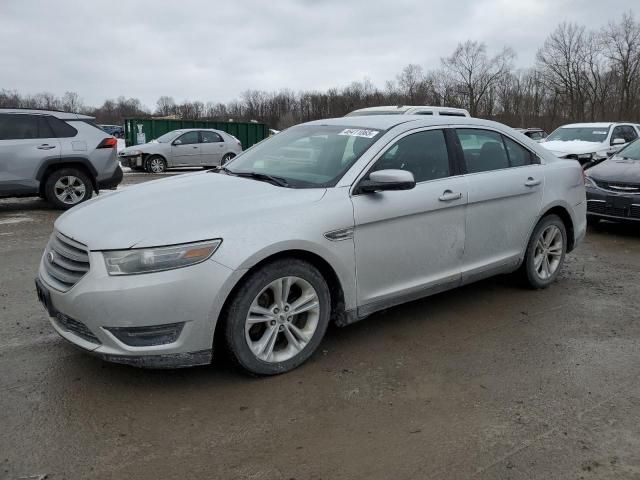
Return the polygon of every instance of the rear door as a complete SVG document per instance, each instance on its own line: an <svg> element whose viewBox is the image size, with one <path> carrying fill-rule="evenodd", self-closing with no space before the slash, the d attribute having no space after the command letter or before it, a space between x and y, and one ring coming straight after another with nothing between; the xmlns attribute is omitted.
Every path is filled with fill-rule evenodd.
<svg viewBox="0 0 640 480"><path fill-rule="evenodd" d="M201 145L200 143L201 160L202 164L208 166L216 166L220 165L223 156L225 152L225 142L221 135L212 131L201 131Z"/></svg>
<svg viewBox="0 0 640 480"><path fill-rule="evenodd" d="M462 262L463 282L468 282L508 268L516 264L525 247L532 228L540 212L544 185L544 168L535 154L513 139L493 130L473 128L457 128L456 132L458 139L457 145L464 163L468 188L468 200L466 220L464 256Z"/></svg>
<svg viewBox="0 0 640 480"><path fill-rule="evenodd" d="M394 142L378 159L364 178L373 170L400 169L412 171L417 184L412 190L354 194L352 198L355 224L354 236L356 260L358 302L364 314L439 290L457 286L460 281L460 269L464 246L465 208L467 198L466 179L458 174L443 128L408 132Z"/></svg>
<svg viewBox="0 0 640 480"><path fill-rule="evenodd" d="M170 166L201 166L200 153L200 140L198 131L188 131L180 136L172 142Z"/></svg>
<svg viewBox="0 0 640 480"><path fill-rule="evenodd" d="M55 160L60 158L60 144L43 115L38 115L15 113L0 114L0 195L10 195L33 194L38 192L39 183L36 179L37 172L42 163L51 159Z"/></svg>

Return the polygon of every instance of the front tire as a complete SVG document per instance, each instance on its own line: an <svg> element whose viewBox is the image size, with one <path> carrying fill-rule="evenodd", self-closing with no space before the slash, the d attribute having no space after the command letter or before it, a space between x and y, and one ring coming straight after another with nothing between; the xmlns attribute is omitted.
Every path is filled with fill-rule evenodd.
<svg viewBox="0 0 640 480"><path fill-rule="evenodd" d="M156 174L160 174L165 172L167 168L167 163L163 157L155 155L148 158L145 163L145 170L149 173Z"/></svg>
<svg viewBox="0 0 640 480"><path fill-rule="evenodd" d="M526 254L522 267L525 280L531 288L538 289L546 288L556 280L563 264L567 246L567 237L566 228L561 218L556 215L549 215L542 218L536 226L532 234L527 247Z"/></svg>
<svg viewBox="0 0 640 480"><path fill-rule="evenodd" d="M244 281L227 308L224 329L224 337L227 349L233 361L246 372L255 375L273 375L290 371L305 362L318 347L326 331L330 316L330 293L325 279L313 265L301 260L289 259L275 261L259 269Z"/></svg>
<svg viewBox="0 0 640 480"><path fill-rule="evenodd" d="M220 167L221 166L223 166L236 156L235 155L231 153L228 153L224 155L221 161Z"/></svg>
<svg viewBox="0 0 640 480"><path fill-rule="evenodd" d="M56 208L66 210L87 200L92 196L93 185L88 175L81 170L74 168L63 168L52 173L47 177L45 184L44 193L44 198Z"/></svg>

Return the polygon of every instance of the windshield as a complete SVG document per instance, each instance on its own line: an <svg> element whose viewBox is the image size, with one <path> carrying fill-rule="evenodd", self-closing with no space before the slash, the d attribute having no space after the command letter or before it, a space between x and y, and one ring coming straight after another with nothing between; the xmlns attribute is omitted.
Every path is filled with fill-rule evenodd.
<svg viewBox="0 0 640 480"><path fill-rule="evenodd" d="M172 131L162 135L156 139L157 142L162 143L168 143L170 142L183 132L180 130L175 130L177 131Z"/></svg>
<svg viewBox="0 0 640 480"><path fill-rule="evenodd" d="M572 127L568 128L562 127L557 129L546 138L546 141L573 141L575 140L591 142L604 142L608 135L610 127Z"/></svg>
<svg viewBox="0 0 640 480"><path fill-rule="evenodd" d="M616 154L616 157L619 157L632 160L636 160L640 161L640 142L636 140L631 143Z"/></svg>
<svg viewBox="0 0 640 480"><path fill-rule="evenodd" d="M308 188L334 186L359 157L381 136L381 130L355 128L343 126L311 125L293 127L257 144L237 157L228 165L227 170L232 174L256 173L284 179L289 187Z"/></svg>
<svg viewBox="0 0 640 480"><path fill-rule="evenodd" d="M356 116L362 116L383 115L400 115L406 112L404 111L397 111L381 110L373 111L355 111L345 115L345 117Z"/></svg>

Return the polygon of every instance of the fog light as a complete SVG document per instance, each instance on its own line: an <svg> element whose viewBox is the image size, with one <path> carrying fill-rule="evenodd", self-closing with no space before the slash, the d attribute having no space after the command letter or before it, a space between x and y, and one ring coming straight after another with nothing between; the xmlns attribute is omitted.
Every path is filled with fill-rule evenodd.
<svg viewBox="0 0 640 480"><path fill-rule="evenodd" d="M175 342L179 337L184 326L184 322L170 324L142 327L104 327L120 341L129 346L141 347L148 346L153 346L167 344Z"/></svg>

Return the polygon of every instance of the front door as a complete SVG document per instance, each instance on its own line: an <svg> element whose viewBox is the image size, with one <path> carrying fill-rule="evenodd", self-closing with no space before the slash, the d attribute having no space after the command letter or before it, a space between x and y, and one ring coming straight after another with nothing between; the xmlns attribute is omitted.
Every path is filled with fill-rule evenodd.
<svg viewBox="0 0 640 480"><path fill-rule="evenodd" d="M185 133L172 142L170 166L201 166L200 155L199 135L198 131L190 131Z"/></svg>
<svg viewBox="0 0 640 480"><path fill-rule="evenodd" d="M465 210L467 191L464 177L455 175L455 165L450 155L443 129L429 129L405 134L381 155L371 170L398 169L412 171L417 185L411 190L357 194L352 197L355 225L354 235L359 313L367 315L373 311L458 285L460 281L460 261L463 254L465 234Z"/></svg>
<svg viewBox="0 0 640 480"><path fill-rule="evenodd" d="M536 155L520 144L496 131L481 129L456 129L467 171L468 199L466 222L466 237L463 261L463 281L468 282L508 269L517 263L525 248L534 223L540 212L544 185L544 169Z"/></svg>

